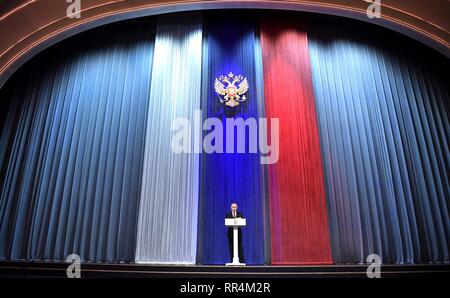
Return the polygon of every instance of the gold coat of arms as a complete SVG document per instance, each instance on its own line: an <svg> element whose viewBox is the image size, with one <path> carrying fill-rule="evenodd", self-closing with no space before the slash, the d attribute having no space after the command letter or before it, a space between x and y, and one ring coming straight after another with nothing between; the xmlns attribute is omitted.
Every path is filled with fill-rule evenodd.
<svg viewBox="0 0 450 298"><path fill-rule="evenodd" d="M235 75L231 72L227 75L223 75L215 79L214 87L215 91L219 97L221 103L226 103L224 104L230 107L234 107L247 100L245 95L249 87L247 79L241 75Z"/></svg>

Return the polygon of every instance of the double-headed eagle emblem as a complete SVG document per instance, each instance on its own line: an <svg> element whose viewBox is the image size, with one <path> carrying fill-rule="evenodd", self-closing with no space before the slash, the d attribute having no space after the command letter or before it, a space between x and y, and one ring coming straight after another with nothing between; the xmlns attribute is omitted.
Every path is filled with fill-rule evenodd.
<svg viewBox="0 0 450 298"><path fill-rule="evenodd" d="M238 106L240 102L241 103L246 101L245 93L247 92L249 87L247 79L241 75L236 76L230 72L229 74L215 79L214 87L215 91L219 97L221 103L225 103L225 105L232 107ZM238 84L238 86L235 85Z"/></svg>

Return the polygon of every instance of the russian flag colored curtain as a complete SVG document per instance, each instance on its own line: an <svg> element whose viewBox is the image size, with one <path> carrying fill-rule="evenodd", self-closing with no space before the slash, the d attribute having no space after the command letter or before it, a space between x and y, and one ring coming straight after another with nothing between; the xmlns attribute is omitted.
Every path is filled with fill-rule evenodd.
<svg viewBox="0 0 450 298"><path fill-rule="evenodd" d="M155 57L153 65L145 148L138 225L136 256L136 261L146 263L195 263L196 257L199 174L199 154L194 153L194 142L190 143L191 153L174 153L171 147L173 119L182 118L194 123L195 112L200 109L202 38L202 24L199 15L176 17L163 17L158 19L154 53Z"/></svg>
<svg viewBox="0 0 450 298"><path fill-rule="evenodd" d="M245 261L249 264L294 264L364 263L369 254L379 254L384 263L448 262L450 239L450 122L449 61L428 49L390 32L350 21L272 19L265 13L255 18L244 12L232 11L226 14L215 12L201 14L170 15L109 26L81 34L38 56L14 76L0 92L0 260L64 260L70 254L79 254L83 261L179 264L223 264L229 261L225 216L234 201L247 220L247 226L242 229ZM239 74L248 79L249 87L245 101L233 108L221 103L214 89L215 78ZM274 142L272 118L279 118L279 158L275 164L262 164L260 151L249 153L251 122L256 119L256 141ZM247 121L248 127L244 135L245 153L237 151L238 132L234 127L233 152L227 152L227 139L213 139L211 133L219 129L222 136L231 131L226 124L227 119ZM177 119L187 121L194 129L189 130L188 152L173 152L172 141L181 128L174 124ZM195 136L203 137L203 146L210 141L223 151L201 152ZM258 118L268 118L268 133L259 125Z"/></svg>
<svg viewBox="0 0 450 298"><path fill-rule="evenodd" d="M270 212L272 255L272 264L323 264L332 262L327 217L318 131L311 75L307 35L304 24L274 19L261 22L261 44L263 59L266 118L279 118L280 126L279 132L280 154L278 162L268 166L268 179L270 199Z"/></svg>
<svg viewBox="0 0 450 298"><path fill-rule="evenodd" d="M32 71L21 73L3 99L10 99L11 104L1 137L1 171L0 224L0 259L49 260L65 260L69 254L78 254L83 261L111 262L130 262L134 260L136 237L136 222L143 157L144 141L151 71L154 34L153 25L143 25L137 26L124 25L101 29L62 44L35 60L27 69Z"/></svg>
<svg viewBox="0 0 450 298"><path fill-rule="evenodd" d="M370 253L378 254L385 263L441 262L449 260L450 229L449 146L450 126L449 119L448 60L432 58L429 52L401 37L389 35L371 28L369 37L363 27L359 30L354 26L337 23L322 24L316 23L309 30L311 63L320 130L334 260L340 263L362 263Z"/></svg>

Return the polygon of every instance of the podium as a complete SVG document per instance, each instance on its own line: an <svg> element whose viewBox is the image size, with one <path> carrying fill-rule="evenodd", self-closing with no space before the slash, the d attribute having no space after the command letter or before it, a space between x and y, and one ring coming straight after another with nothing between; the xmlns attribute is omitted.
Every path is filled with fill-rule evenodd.
<svg viewBox="0 0 450 298"><path fill-rule="evenodd" d="M247 265L245 263L241 263L239 262L238 251L238 227L242 227L246 226L246 219L244 218L226 218L225 221L225 226L229 227L233 227L233 262L231 263L226 263L226 266L243 266Z"/></svg>

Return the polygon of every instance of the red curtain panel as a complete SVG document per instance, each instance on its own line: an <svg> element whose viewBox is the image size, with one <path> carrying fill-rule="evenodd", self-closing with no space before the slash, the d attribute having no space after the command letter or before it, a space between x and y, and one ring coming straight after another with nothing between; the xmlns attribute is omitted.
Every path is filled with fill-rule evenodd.
<svg viewBox="0 0 450 298"><path fill-rule="evenodd" d="M272 264L326 264L332 262L322 168L322 164L311 74L307 35L303 25L296 22L282 22L275 20L261 23L261 40L266 109L266 117L270 118L274 117L279 118L279 159L277 163L268 166L269 183L272 260Z"/></svg>

